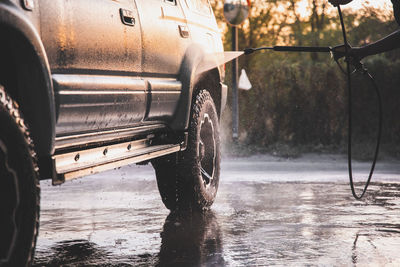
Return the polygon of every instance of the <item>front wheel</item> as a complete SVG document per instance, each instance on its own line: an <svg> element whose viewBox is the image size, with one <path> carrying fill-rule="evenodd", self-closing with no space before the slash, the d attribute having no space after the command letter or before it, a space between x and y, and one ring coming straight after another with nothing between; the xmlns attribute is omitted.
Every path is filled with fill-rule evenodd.
<svg viewBox="0 0 400 267"><path fill-rule="evenodd" d="M197 93L191 109L190 123L189 128L188 145L186 150L172 155L157 159L152 162L156 172L158 186L162 200L166 207L171 210L182 209L195 209L199 210L206 209L211 206L215 199L218 190L220 171L220 154L219 121L214 102L210 94L207 90L202 90Z"/></svg>
<svg viewBox="0 0 400 267"><path fill-rule="evenodd" d="M28 266L32 263L35 245L38 232L39 218L39 193L40 189L38 179L38 171L33 143L29 135L29 131L23 120L16 103L8 96L3 87L0 86L0 266Z"/></svg>

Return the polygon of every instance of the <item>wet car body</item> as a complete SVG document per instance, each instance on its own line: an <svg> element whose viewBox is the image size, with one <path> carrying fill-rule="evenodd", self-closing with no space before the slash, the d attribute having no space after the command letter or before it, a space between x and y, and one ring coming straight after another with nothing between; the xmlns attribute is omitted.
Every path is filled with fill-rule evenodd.
<svg viewBox="0 0 400 267"><path fill-rule="evenodd" d="M100 144L117 142L134 136L172 131L183 132L187 129L189 109L194 80L190 76L202 58L199 54L222 52L223 48L216 22L211 9L203 1L183 0L122 0L118 1L104 0L94 3L90 1L41 0L37 1L2 1L0 8L3 45L1 51L7 51L6 59L14 62L15 70L3 71L2 75L10 77L4 84L18 84L17 80L22 80L21 85L11 86L10 94L20 105L30 126L39 158L41 177L54 179L54 156L70 151L77 151L82 147L96 147ZM214 82L216 104L219 113L226 101L226 87L222 84L224 73L221 67L217 66L202 76L204 80Z"/></svg>
<svg viewBox="0 0 400 267"><path fill-rule="evenodd" d="M27 152L31 157L32 176L41 180L50 178L55 186L68 180L134 163L144 163L186 150L190 136L190 118L191 110L195 104L213 103L218 119L226 102L227 87L223 84L224 68L218 64L199 73L198 68L207 56L223 52L222 40L208 0L27 0L6 0L0 2L0 59L0 84L1 112L13 119L25 139ZM0 164L15 185L19 186L19 174L11 175L18 166L8 168L7 160L13 148L8 139L0 135L0 140L2 159ZM39 203L34 220L38 222ZM24 194L17 191L12 197ZM38 204L38 190L34 198ZM18 200L14 207L18 214ZM214 126L207 118L206 124ZM207 96L200 90L207 89ZM32 177L32 185L37 184ZM197 97L202 92L202 98Z"/></svg>

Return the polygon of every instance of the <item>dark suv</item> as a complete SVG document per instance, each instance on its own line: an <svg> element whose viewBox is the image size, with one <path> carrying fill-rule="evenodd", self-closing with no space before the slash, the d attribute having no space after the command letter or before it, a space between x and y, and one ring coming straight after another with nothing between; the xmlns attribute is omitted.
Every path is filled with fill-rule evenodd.
<svg viewBox="0 0 400 267"><path fill-rule="evenodd" d="M223 84L224 72L219 64L210 65L210 56L224 53L218 28L208 0L1 0L0 5L0 228L0 265L22 266L31 264L39 226L39 179L51 179L56 186L67 180L134 163L144 164L151 162L155 169L158 186L163 202L168 209L205 209L213 203L218 187L220 163L219 118L226 102L227 87Z"/></svg>

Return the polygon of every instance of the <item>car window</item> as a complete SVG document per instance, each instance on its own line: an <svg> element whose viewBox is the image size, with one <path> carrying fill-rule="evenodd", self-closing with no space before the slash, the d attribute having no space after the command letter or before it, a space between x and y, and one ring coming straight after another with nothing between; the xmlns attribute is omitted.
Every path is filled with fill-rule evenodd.
<svg viewBox="0 0 400 267"><path fill-rule="evenodd" d="M201 13L205 15L210 15L211 13L211 8L208 0L186 0L187 3L190 9L191 9L194 11Z"/></svg>

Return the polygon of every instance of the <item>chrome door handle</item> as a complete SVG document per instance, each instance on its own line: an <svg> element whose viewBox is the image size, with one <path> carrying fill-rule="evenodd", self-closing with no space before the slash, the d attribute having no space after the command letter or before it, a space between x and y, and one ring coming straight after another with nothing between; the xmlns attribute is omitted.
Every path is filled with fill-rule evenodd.
<svg viewBox="0 0 400 267"><path fill-rule="evenodd" d="M134 26L135 24L135 20L134 13L130 10L122 9L121 7L120 12L121 20L123 24L130 26Z"/></svg>
<svg viewBox="0 0 400 267"><path fill-rule="evenodd" d="M188 38L189 36L189 31L187 26L185 25L180 25L178 26L180 34L182 38Z"/></svg>

